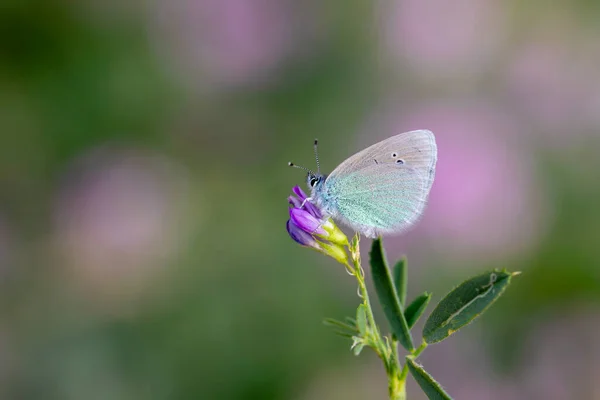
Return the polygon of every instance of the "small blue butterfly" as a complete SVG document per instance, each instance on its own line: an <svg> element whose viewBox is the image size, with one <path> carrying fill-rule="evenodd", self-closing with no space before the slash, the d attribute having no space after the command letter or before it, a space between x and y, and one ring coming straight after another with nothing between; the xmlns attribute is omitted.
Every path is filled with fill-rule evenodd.
<svg viewBox="0 0 600 400"><path fill-rule="evenodd" d="M312 194L308 200L317 205L323 213L347 225L368 237L374 238L383 234L396 234L404 231L413 225L423 213L434 178L437 158L437 147L433 133L428 130L417 130L396 135L371 146L350 157L343 162L328 175L321 174L319 164L317 150L317 143L315 139L315 155L317 159L317 173L290 163L288 165L308 170L307 181Z"/></svg>

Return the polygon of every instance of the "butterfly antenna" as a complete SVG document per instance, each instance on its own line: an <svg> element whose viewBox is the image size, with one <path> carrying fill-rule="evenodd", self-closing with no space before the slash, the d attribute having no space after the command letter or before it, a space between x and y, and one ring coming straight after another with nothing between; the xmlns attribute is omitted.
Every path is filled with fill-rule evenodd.
<svg viewBox="0 0 600 400"><path fill-rule="evenodd" d="M291 162L288 162L288 166L304 170L312 174L313 172L309 169L308 168L297 165Z"/></svg>
<svg viewBox="0 0 600 400"><path fill-rule="evenodd" d="M315 139L314 142L314 149L317 166L317 173L320 174L320 167L318 153L318 139Z"/></svg>

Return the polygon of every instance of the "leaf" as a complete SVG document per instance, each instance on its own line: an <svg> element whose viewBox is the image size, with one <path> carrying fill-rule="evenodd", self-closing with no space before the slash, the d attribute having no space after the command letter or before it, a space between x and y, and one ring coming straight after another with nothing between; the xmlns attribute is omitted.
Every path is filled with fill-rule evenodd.
<svg viewBox="0 0 600 400"><path fill-rule="evenodd" d="M405 256L398 261L394 267L393 271L394 279L394 283L400 305L404 307L406 303L407 283L408 278L407 275L407 261Z"/></svg>
<svg viewBox="0 0 600 400"><path fill-rule="evenodd" d="M409 329L412 328L419 319L425 310L431 298L431 293L425 292L412 301L405 310L404 313Z"/></svg>
<svg viewBox="0 0 600 400"><path fill-rule="evenodd" d="M358 332L356 325L352 325L332 318L327 318L323 320L323 324L330 327L338 329L335 333L353 336L357 334Z"/></svg>
<svg viewBox="0 0 600 400"><path fill-rule="evenodd" d="M472 321L486 310L504 291L509 284L512 277L519 273L511 273L505 270L493 270L471 278L459 285L441 300L429 317L423 329L423 338L428 343L435 343L441 341Z"/></svg>
<svg viewBox="0 0 600 400"><path fill-rule="evenodd" d="M333 333L339 336L345 337L346 338L350 338L350 339L354 337L354 334L344 331L334 330Z"/></svg>
<svg viewBox="0 0 600 400"><path fill-rule="evenodd" d="M358 331L360 332L361 336L365 337L367 332L366 306L364 304L360 304L357 309L357 315L356 319Z"/></svg>
<svg viewBox="0 0 600 400"><path fill-rule="evenodd" d="M414 348L411 335L392 283L389 270L386 262L381 240L379 237L373 241L370 257L370 261L374 286L385 315L391 327L392 332L405 349L412 351Z"/></svg>
<svg viewBox="0 0 600 400"><path fill-rule="evenodd" d="M453 400L442 388L439 383L435 381L431 375L424 370L422 366L417 364L409 355L406 359L409 371L413 377L430 400Z"/></svg>

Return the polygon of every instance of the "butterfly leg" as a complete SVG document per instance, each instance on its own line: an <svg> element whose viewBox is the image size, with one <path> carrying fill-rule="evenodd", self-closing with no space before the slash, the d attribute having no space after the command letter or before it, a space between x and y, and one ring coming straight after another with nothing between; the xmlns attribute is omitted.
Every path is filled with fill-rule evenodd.
<svg viewBox="0 0 600 400"><path fill-rule="evenodd" d="M301 204L300 208L303 208L305 204L307 201L311 201L313 200L312 197L307 197L306 200L305 198Z"/></svg>

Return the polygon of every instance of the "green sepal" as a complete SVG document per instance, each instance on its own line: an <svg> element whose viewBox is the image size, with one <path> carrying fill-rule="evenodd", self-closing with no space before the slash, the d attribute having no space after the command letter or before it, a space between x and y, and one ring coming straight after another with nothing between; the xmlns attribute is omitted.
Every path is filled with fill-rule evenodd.
<svg viewBox="0 0 600 400"><path fill-rule="evenodd" d="M409 355L406 360L409 371L415 380L430 400L453 400L443 389L438 382L434 380L432 376L424 370L422 366L417 364Z"/></svg>
<svg viewBox="0 0 600 400"><path fill-rule="evenodd" d="M425 291L424 293L415 298L406 308L404 312L405 318L407 322L409 329L413 327L419 319L425 310L430 301L432 294Z"/></svg>
<svg viewBox="0 0 600 400"><path fill-rule="evenodd" d="M410 332L395 290L393 286L382 245L381 239L377 238L373 242L370 254L370 262L373 280L377 295L386 317L390 325L393 334L404 348L410 351L415 350Z"/></svg>
<svg viewBox="0 0 600 400"><path fill-rule="evenodd" d="M353 343L351 347L351 349L356 357L357 356L361 353L361 352L365 346L365 343L362 338L358 337L353 337Z"/></svg>
<svg viewBox="0 0 600 400"><path fill-rule="evenodd" d="M399 302L402 307L405 307L406 303L407 285L408 278L407 275L407 262L406 257L402 257L395 265L393 269L393 274L394 284Z"/></svg>
<svg viewBox="0 0 600 400"><path fill-rule="evenodd" d="M512 277L518 274L509 272L505 270L493 270L467 280L452 290L436 307L427 320L423 330L423 339L429 344L441 341L472 321L486 310L504 291L510 283Z"/></svg>

